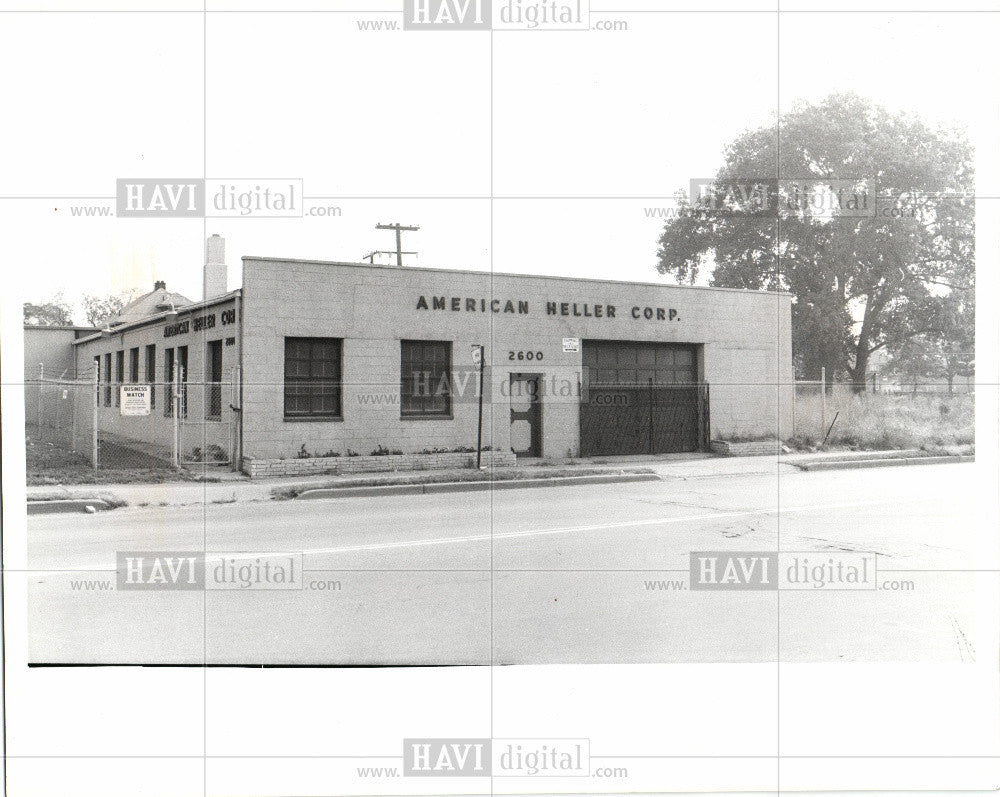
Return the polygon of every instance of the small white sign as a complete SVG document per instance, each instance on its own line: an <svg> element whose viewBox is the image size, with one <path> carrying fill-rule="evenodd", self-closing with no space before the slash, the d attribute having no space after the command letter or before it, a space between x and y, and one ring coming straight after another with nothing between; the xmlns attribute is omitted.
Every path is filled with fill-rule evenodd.
<svg viewBox="0 0 1000 797"><path fill-rule="evenodd" d="M482 357L482 347L478 345L472 345L471 347L473 360L473 364L477 366L481 365Z"/></svg>
<svg viewBox="0 0 1000 797"><path fill-rule="evenodd" d="M151 410L150 402L151 386L147 385L120 386L120 415L125 416L145 416L150 414Z"/></svg>
<svg viewBox="0 0 1000 797"><path fill-rule="evenodd" d="M563 338L562 343L564 353L565 352L578 352L580 347L580 342L579 338Z"/></svg>

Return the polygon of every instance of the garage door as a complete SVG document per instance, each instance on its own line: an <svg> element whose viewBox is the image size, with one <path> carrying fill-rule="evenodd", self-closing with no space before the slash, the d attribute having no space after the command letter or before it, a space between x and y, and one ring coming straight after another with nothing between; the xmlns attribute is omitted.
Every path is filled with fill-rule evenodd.
<svg viewBox="0 0 1000 797"><path fill-rule="evenodd" d="M699 450L707 436L707 386L698 384L696 347L692 345L645 342L584 341L582 349L585 389L581 395L580 416L581 456L685 452Z"/></svg>

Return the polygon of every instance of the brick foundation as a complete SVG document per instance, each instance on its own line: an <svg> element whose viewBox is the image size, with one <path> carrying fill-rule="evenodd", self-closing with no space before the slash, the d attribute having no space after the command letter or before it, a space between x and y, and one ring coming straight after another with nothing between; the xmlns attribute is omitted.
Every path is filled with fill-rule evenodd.
<svg viewBox="0 0 1000 797"><path fill-rule="evenodd" d="M241 467L242 471L252 478L308 475L326 473L334 475L354 473L407 471L458 468L475 468L476 453L460 453L410 454L375 456L294 458L290 459L263 459L243 458ZM484 467L510 467L516 465L516 455L512 452L487 451L482 453L482 463Z"/></svg>
<svg viewBox="0 0 1000 797"><path fill-rule="evenodd" d="M780 452L780 443L776 440L753 441L747 442L732 442L720 440L712 440L710 449L715 453L727 456L743 456L776 455Z"/></svg>

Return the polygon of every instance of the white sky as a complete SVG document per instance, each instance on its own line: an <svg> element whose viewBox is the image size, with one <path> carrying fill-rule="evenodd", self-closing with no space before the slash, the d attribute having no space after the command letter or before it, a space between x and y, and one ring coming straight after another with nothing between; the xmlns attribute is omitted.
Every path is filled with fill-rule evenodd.
<svg viewBox="0 0 1000 797"><path fill-rule="evenodd" d="M492 168L489 33L359 32L357 19L394 19L394 14L221 14L209 16L207 76L203 67L201 14L65 14L7 14L0 32L0 74L19 76L0 85L3 196L41 198L1 200L6 217L4 310L17 313L20 301L151 287L156 278L192 298L200 298L203 236L217 232L226 237L231 287L240 285L239 256L248 254L355 261L371 248L391 249L393 236L373 229L378 220L422 225L404 240L405 247L420 250L418 265L489 270L496 270L641 280L655 279L655 248L662 222L644 217L644 207L661 205L693 177L710 177L721 163L723 147L745 128L767 123L778 104L777 16L764 13L602 13L629 22L628 32L498 33L493 36ZM780 107L850 89L894 109L916 111L931 121L964 124L979 145L979 195L996 197L999 79L995 55L1000 15L957 13L783 13L780 28ZM191 177L302 177L307 195L329 197L344 213L339 219L161 220L71 218L68 207L113 195L116 177Z"/></svg>

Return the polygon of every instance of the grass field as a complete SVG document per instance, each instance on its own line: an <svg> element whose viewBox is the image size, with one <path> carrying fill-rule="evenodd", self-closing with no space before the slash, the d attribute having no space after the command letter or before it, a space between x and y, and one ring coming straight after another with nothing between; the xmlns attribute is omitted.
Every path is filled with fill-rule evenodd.
<svg viewBox="0 0 1000 797"><path fill-rule="evenodd" d="M879 450L914 448L933 450L957 448L970 449L975 443L974 397L970 394L900 394L876 393L854 394L841 385L827 397L826 426L834 424L826 446ZM797 396L795 408L796 422L795 434L789 442L798 447L814 447L822 443L826 430L823 426L822 398L816 393Z"/></svg>

